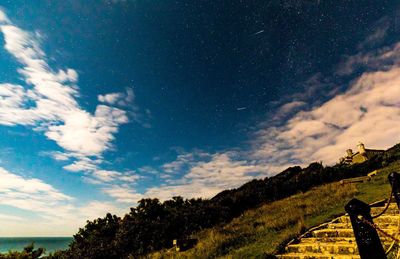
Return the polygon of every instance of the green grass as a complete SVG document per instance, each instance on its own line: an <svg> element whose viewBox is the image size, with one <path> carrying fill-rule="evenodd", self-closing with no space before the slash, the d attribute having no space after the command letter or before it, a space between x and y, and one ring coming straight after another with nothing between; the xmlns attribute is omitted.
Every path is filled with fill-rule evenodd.
<svg viewBox="0 0 400 259"><path fill-rule="evenodd" d="M335 183L328 184L314 188L304 193L300 193L284 199L267 204L255 209L247 211L237 218L233 219L230 223L201 231L191 236L200 240L194 248L184 252L177 252L170 250L159 251L147 256L149 258L264 258L271 254L275 254L284 246L286 242L302 233L307 229L332 219L339 215L344 213L344 205L354 197L369 203L387 198L390 194L390 186L386 176L391 172L400 170L400 161L380 170L378 174L370 181L363 183L342 185Z"/></svg>

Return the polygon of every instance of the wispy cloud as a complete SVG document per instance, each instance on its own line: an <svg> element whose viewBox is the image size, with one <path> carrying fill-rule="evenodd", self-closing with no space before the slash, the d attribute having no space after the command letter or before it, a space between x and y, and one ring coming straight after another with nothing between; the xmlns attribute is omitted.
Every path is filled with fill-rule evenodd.
<svg viewBox="0 0 400 259"><path fill-rule="evenodd" d="M358 49L362 50L363 49L370 48L375 46L383 41L387 35L388 31L391 26L390 18L386 16L385 16L380 19L372 26L371 31L362 42L358 44Z"/></svg>
<svg viewBox="0 0 400 259"><path fill-rule="evenodd" d="M400 48L400 43L397 43L391 46L380 48L380 49L368 52L360 52L354 55L345 58L344 61L339 64L336 73L340 76L345 76L353 74L354 72L362 70L373 71L379 70L384 71L390 69L394 66L399 65L400 60L400 56L399 52Z"/></svg>
<svg viewBox="0 0 400 259"><path fill-rule="evenodd" d="M303 101L291 101L293 102L286 103L281 106L280 107L276 113L273 118L275 120L281 120L288 116L292 115L294 113L307 104Z"/></svg>
<svg viewBox="0 0 400 259"><path fill-rule="evenodd" d="M38 197L43 198L48 202L53 201L55 202L72 200L72 197L65 195L51 186L38 179L33 178L31 179L27 179L9 172L3 168L0 167L0 177L2 180L0 183L0 192L4 199L0 199L0 203L4 204L6 203L14 206L23 202L31 195L34 197ZM31 206L33 207L36 205L31 203ZM28 202L32 201L30 198Z"/></svg>
<svg viewBox="0 0 400 259"><path fill-rule="evenodd" d="M115 185L111 185L103 189L103 191L112 197L116 199L116 201L123 203L136 204L143 196L142 194L136 193L133 189L126 186Z"/></svg>
<svg viewBox="0 0 400 259"><path fill-rule="evenodd" d="M86 156L97 156L111 147L111 142L114 138L113 134L118 131L118 126L129 121L125 111L117 108L105 105L97 105L95 112L91 114L80 107L77 101L79 94L77 85L78 75L75 70L69 69L56 71L52 70L46 60L46 56L34 36L10 23L5 14L1 11L2 23L0 29L4 36L5 48L22 66L18 71L23 77L26 84L32 88L27 89L19 85L5 84L1 86L0 123L7 125L33 125L38 131L43 131L48 138L55 141L58 145L67 151ZM29 101L35 105L28 105Z"/></svg>
<svg viewBox="0 0 400 259"><path fill-rule="evenodd" d="M109 93L109 94L102 95L98 95L98 101L107 104L111 105L128 106L132 106L134 102L135 96L132 88L126 88L126 92Z"/></svg>
<svg viewBox="0 0 400 259"><path fill-rule="evenodd" d="M143 197L157 197L163 200L168 199L174 196L195 197L202 197L209 198L216 194L222 190L231 188L238 187L245 182L257 177L268 175L267 168L252 161L242 160L240 157L241 154L234 151L230 151L212 154L201 152L198 155L199 150L192 153L184 153L179 155L175 161L166 164L162 167L167 170L163 172L167 174L182 172L183 169L187 172L184 176L172 179L167 178L165 186L151 188L147 190Z"/></svg>
<svg viewBox="0 0 400 259"><path fill-rule="evenodd" d="M83 178L86 183L94 184L101 186L101 190L105 193L116 199L117 202L127 202L127 198L126 200L121 199L121 195L116 192L109 190L120 189L124 188L132 190L132 184L136 183L141 177L134 171L128 170L121 172L113 170L105 170L100 167L102 160L100 159L94 160L87 157L81 157L80 159L73 162L72 164L64 166L65 170L73 172L80 172L85 174ZM137 203L137 200L133 201Z"/></svg>
<svg viewBox="0 0 400 259"><path fill-rule="evenodd" d="M37 178L29 178L20 176L0 167L0 206L10 206L24 211L24 215L0 214L0 218L7 221L0 230L0 235L4 236L15 235L40 235L44 236L65 235L70 235L76 232L87 219L92 219L103 216L107 212L117 213L119 215L126 212L122 209L109 202L92 201L82 204L71 196L65 194L51 185ZM31 217L36 218L35 224L31 224Z"/></svg>
<svg viewBox="0 0 400 259"><path fill-rule="evenodd" d="M327 163L335 163L339 155L360 140L365 142L369 147L378 148L387 148L400 141L399 133L400 119L399 109L400 85L399 50L400 43L397 43L390 47L386 47L378 51L361 55L369 59L367 71L351 82L347 90L324 103L308 110L298 112L281 127L262 127L257 134L253 157L260 159L264 159L266 163L275 164L287 161L287 165L295 163L306 163L321 160Z"/></svg>
<svg viewBox="0 0 400 259"><path fill-rule="evenodd" d="M173 161L166 163L162 165L162 171L166 174L176 174L183 171L184 170L186 170L194 165L199 161L203 161L211 158L211 154L208 153L200 150L196 150L192 152L182 152L178 154L176 159Z"/></svg>
<svg viewBox="0 0 400 259"><path fill-rule="evenodd" d="M22 66L18 70L27 86L5 83L0 85L0 124L11 126L16 125L30 126L37 131L43 132L47 138L56 142L65 151L51 153L54 158L61 161L71 161L71 164L64 166L66 170L76 172L81 171L86 173L88 179L92 178L91 182L104 183L116 182L131 183L137 178L132 171L126 172L107 171L102 169L100 165L103 161L102 154L111 148L115 133L119 131L119 126L129 122L128 114L137 121L137 108L134 104L134 91L128 87L125 92L99 95L98 99L102 104L97 105L93 114L83 109L78 103L79 89L76 84L78 80L78 73L70 68L54 71L47 62L46 54L40 47L39 42L33 34L27 32L12 24L4 12L0 10L0 31L4 34L5 48ZM127 112L121 108L127 108Z"/></svg>

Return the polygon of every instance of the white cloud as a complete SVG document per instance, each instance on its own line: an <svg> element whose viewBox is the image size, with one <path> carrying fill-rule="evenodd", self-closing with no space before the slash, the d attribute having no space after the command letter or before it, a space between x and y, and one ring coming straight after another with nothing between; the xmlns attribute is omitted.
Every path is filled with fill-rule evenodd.
<svg viewBox="0 0 400 259"><path fill-rule="evenodd" d="M111 141L115 139L113 134L118 131L118 125L128 122L125 112L121 110L106 106L100 105L96 107L95 116L93 116L86 112L81 110L78 110L65 115L63 119L64 124L60 125L52 125L48 127L48 131L44 134L49 138L57 142L60 146L69 151L80 154L90 156L97 156L111 147Z"/></svg>
<svg viewBox="0 0 400 259"><path fill-rule="evenodd" d="M4 11L0 8L0 23L2 24L6 23L10 23L10 22L7 16Z"/></svg>
<svg viewBox="0 0 400 259"><path fill-rule="evenodd" d="M99 217L103 217L108 213L114 214L119 216L123 216L124 215L128 212L128 208L122 208L115 205L114 203L110 202L98 201L94 200L85 205L80 207L79 212L78 219L82 220L83 219L94 219ZM82 228L82 225L78 226Z"/></svg>
<svg viewBox="0 0 400 259"><path fill-rule="evenodd" d="M55 160L62 161L67 161L71 158L70 157L68 154L60 152L50 152L50 156L52 156Z"/></svg>
<svg viewBox="0 0 400 259"><path fill-rule="evenodd" d="M129 121L126 112L120 109L104 105L97 105L94 115L81 108L76 100L79 96L78 88L75 84L78 79L78 74L72 69L53 71L46 60L46 55L41 49L34 36L7 22L0 25L0 31L4 34L5 48L22 66L18 71L23 77L27 85L33 88L27 89L18 85L5 84L1 85L0 98L0 123L6 125L33 125L37 130L44 131L46 136L67 151L86 156L98 156L103 152L109 149L119 126ZM126 95L125 101L133 99L133 93L130 89ZM0 12L0 18L6 16L3 12ZM27 106L30 101L34 105ZM3 18L3 22L9 20Z"/></svg>
<svg viewBox="0 0 400 259"><path fill-rule="evenodd" d="M105 103L111 104L115 104L121 97L121 94L119 93L110 93L112 94L100 95L98 97L98 101Z"/></svg>
<svg viewBox="0 0 400 259"><path fill-rule="evenodd" d="M343 62L338 65L336 73L337 75L342 76L350 75L356 71L360 69L371 71L385 71L391 69L391 68L400 64L400 44L399 42L391 46L382 48L377 50L364 53L365 52L361 52L351 56L346 57Z"/></svg>
<svg viewBox="0 0 400 259"><path fill-rule="evenodd" d="M64 166L64 169L68 171L75 172L89 172L96 171L98 168L98 161L91 160L90 158L82 157L80 159L75 161L71 164Z"/></svg>
<svg viewBox="0 0 400 259"><path fill-rule="evenodd" d="M103 182L109 183L114 181L126 183L133 183L140 179L140 176L136 174L132 171L128 171L123 173L117 171L107 170L95 170L92 176L97 179Z"/></svg>
<svg viewBox="0 0 400 259"><path fill-rule="evenodd" d="M399 132L400 124L400 67L396 65L400 60L398 53L400 44L394 44L391 49L387 48L379 51L374 55L370 53L367 54L373 62L372 68L378 70L363 73L360 77L352 81L347 91L334 97L328 101L307 111L302 111L293 116L284 126L276 128L266 127L258 132L253 158L262 159L270 164L284 164L288 166L297 163L305 164L314 161L323 161L329 164L335 163L345 150L354 146L359 140L364 142L368 147L384 149L400 142ZM380 71L379 63L384 64L393 63L390 67L383 65Z"/></svg>
<svg viewBox="0 0 400 259"><path fill-rule="evenodd" d="M26 199L28 195L37 195L44 198L45 197L53 201L62 201L71 200L72 198L68 196L63 194L49 185L38 179L33 178L31 179L27 179L9 172L3 168L0 167L0 177L2 180L0 183L0 193L3 197L7 196L9 197ZM0 204L5 202L13 204L13 202L11 202L6 198L4 199L0 199Z"/></svg>
<svg viewBox="0 0 400 259"><path fill-rule="evenodd" d="M0 219L7 221L7 224L3 224L0 233L1 236L27 236L31 235L36 236L58 236L62 235L69 236L75 233L80 226L81 228L87 219L91 220L98 217L102 217L108 212L114 213L118 215L122 215L127 212L128 208L118 207L114 204L109 202L92 201L79 205L79 201L70 196L63 193L49 184L39 179L23 177L12 173L0 167L0 206L9 206L25 211L20 215L15 215L11 213L5 214L0 214ZM31 224L34 219L35 224Z"/></svg>
<svg viewBox="0 0 400 259"><path fill-rule="evenodd" d="M103 189L103 191L112 197L115 198L117 202L133 204L136 204L142 197L143 199L143 195L135 192L132 188L115 185Z"/></svg>
<svg viewBox="0 0 400 259"><path fill-rule="evenodd" d="M0 220L3 220L8 222L11 221L17 222L25 220L21 217L7 214L0 214Z"/></svg>
<svg viewBox="0 0 400 259"><path fill-rule="evenodd" d="M306 103L302 101L291 101L293 102L286 103L281 106L276 113L273 119L277 120L281 120L288 116L297 111L301 108L306 105Z"/></svg>
<svg viewBox="0 0 400 259"><path fill-rule="evenodd" d="M93 183L121 182L130 183L139 178L131 172L121 172L102 170L100 165L103 161L102 153L110 149L120 125L128 123L129 119L126 111L109 105L131 106L129 113L136 119L134 102L134 91L128 87L125 93L118 93L99 95L98 100L104 103L97 106L93 115L78 105L79 89L76 83L78 79L78 73L72 69L54 71L47 62L46 54L42 50L35 36L13 25L0 9L0 31L4 34L5 49L23 66L17 71L22 75L27 87L19 85L5 84L0 84L0 124L11 126L16 125L32 126L36 131L41 131L49 139L55 141L65 152L55 152L52 156L57 160L65 161L74 160L71 164L64 166L66 170L74 172L83 172L92 174L85 177Z"/></svg>
<svg viewBox="0 0 400 259"><path fill-rule="evenodd" d="M184 170L188 167L191 167L199 161L211 158L211 154L197 150L197 151L189 153L185 153L178 154L177 158L175 160L168 163L163 164L162 167L163 172L169 174L178 174Z"/></svg>
<svg viewBox="0 0 400 259"><path fill-rule="evenodd" d="M256 162L242 160L238 159L238 153L231 151L223 153L208 154L209 161L198 161L184 160L189 163L184 166L189 166L188 173L181 178L176 180L169 180L167 185L148 189L143 197L157 197L164 201L174 196L183 196L188 198L197 197L209 198L221 191L226 189L238 187L244 183L252 179L256 176L267 176L267 167L254 163ZM183 157L192 157L197 155L189 153ZM182 162L182 154L180 158L178 155L178 163Z"/></svg>
<svg viewBox="0 0 400 259"><path fill-rule="evenodd" d="M126 88L126 92L112 93L107 94L103 95L98 95L98 101L104 103L112 105L127 106L133 105L133 104L135 97L133 90L130 88Z"/></svg>
<svg viewBox="0 0 400 259"><path fill-rule="evenodd" d="M221 153L210 154L200 150L196 150L190 153L184 152L179 152L175 161L164 164L158 169L152 168L147 166L139 169L140 172L152 174L156 172L161 179L164 179L165 183L160 186L147 189L143 194L136 192L133 188L126 184L111 184L102 189L103 191L112 197L118 202L132 204L143 198L149 197L164 200L170 199L174 196L182 196L186 198L198 197L209 198L221 191L226 189L238 187L244 183L258 176L267 176L269 167L258 164L254 161L239 160L241 154L234 151L229 151ZM187 172L183 176L179 176L184 172Z"/></svg>
<svg viewBox="0 0 400 259"><path fill-rule="evenodd" d="M137 180L141 178L135 171L128 170L123 172L119 172L114 170L107 170L101 169L100 165L103 161L102 159L98 159L94 160L90 158L86 157L80 157L71 164L64 166L65 170L73 172L83 172L85 175L85 181L89 183L95 184L99 184L103 185L121 183L123 184L136 182ZM63 154L61 158L70 156Z"/></svg>
<svg viewBox="0 0 400 259"><path fill-rule="evenodd" d="M140 173L152 175L156 175L160 174L160 171L157 169L150 166L143 166L139 168L138 169L138 170Z"/></svg>

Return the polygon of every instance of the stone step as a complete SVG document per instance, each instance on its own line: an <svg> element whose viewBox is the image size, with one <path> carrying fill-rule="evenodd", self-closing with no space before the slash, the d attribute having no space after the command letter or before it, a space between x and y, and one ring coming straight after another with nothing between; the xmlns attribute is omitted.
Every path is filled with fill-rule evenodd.
<svg viewBox="0 0 400 259"><path fill-rule="evenodd" d="M302 238L301 240L301 243L308 243L325 242L327 243L332 242L341 242L354 243L356 242L354 237L310 237L306 238Z"/></svg>
<svg viewBox="0 0 400 259"><path fill-rule="evenodd" d="M326 226L327 229L345 229L352 228L352 224L349 222L345 223L331 223ZM393 225L394 227L394 223L391 222L387 222L377 221L374 220L373 222L379 227L383 229L392 227ZM395 223L396 225L397 223L397 222ZM400 224L400 221L399 222Z"/></svg>
<svg viewBox="0 0 400 259"><path fill-rule="evenodd" d="M352 228L336 229L331 229L325 228L327 229L322 229L313 231L312 233L313 237L317 237L321 238L326 237L354 237L354 233ZM398 227L396 226L391 226L386 228L382 228L382 230L383 230L389 234L393 235L398 233ZM386 239L387 237L378 232L379 236L383 239Z"/></svg>
<svg viewBox="0 0 400 259"><path fill-rule="evenodd" d="M330 223L325 227L329 229L345 228L351 228L352 226L351 227L351 222L350 221L348 222L344 222L334 223Z"/></svg>
<svg viewBox="0 0 400 259"><path fill-rule="evenodd" d="M327 241L326 239L316 238L311 238L311 240L303 239L300 243L288 245L284 250L288 253L303 253L307 252L318 253L324 253L347 254L358 254L357 249L357 244L355 239L349 238L347 240L343 238L337 238L336 240L332 240ZM385 240L387 241L382 240L383 242L383 246L386 250L392 243L392 240Z"/></svg>
<svg viewBox="0 0 400 259"><path fill-rule="evenodd" d="M328 242L330 243L322 242L317 242L313 243L307 242L304 243L302 242L298 244L294 244L290 245L285 248L286 252L291 253L319 253L328 254L326 253L332 254L347 255L351 255L358 254L357 245L354 241L353 243L347 242Z"/></svg>
<svg viewBox="0 0 400 259"><path fill-rule="evenodd" d="M296 244L303 244L328 243L333 243L338 242L352 244L356 244L356 241L354 237L326 237L318 238L314 237L311 237L307 238L303 238L297 243L293 243ZM393 240L380 237L382 242L384 246L389 245L393 242L391 241ZM400 235L398 238L400 239Z"/></svg>
<svg viewBox="0 0 400 259"><path fill-rule="evenodd" d="M400 223L400 215L385 215L385 214L377 218L373 219L373 222L377 224L383 223L396 224ZM347 223L351 225L350 217L348 216L343 216L338 219L338 223Z"/></svg>
<svg viewBox="0 0 400 259"><path fill-rule="evenodd" d="M332 254L312 253L304 253L300 254L294 253L286 253L288 254L276 255L277 258L288 259L360 259L360 256L358 255L342 255Z"/></svg>
<svg viewBox="0 0 400 259"><path fill-rule="evenodd" d="M354 236L353 231L354 230L350 228L344 229L329 229L325 228L327 229L322 229L316 230L312 232L313 237L323 238L324 237L352 237Z"/></svg>
<svg viewBox="0 0 400 259"><path fill-rule="evenodd" d="M384 214L389 215L394 215L399 214L399 210L396 204L391 203L389 206L389 207ZM383 207L371 207L371 215L376 215L382 212L385 208L385 206L381 206Z"/></svg>

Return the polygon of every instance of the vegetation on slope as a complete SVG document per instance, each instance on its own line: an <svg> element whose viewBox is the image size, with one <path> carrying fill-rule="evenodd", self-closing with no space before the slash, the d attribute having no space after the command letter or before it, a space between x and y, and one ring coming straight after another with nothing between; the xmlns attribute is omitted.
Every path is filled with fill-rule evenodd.
<svg viewBox="0 0 400 259"><path fill-rule="evenodd" d="M344 213L344 207L346 203L355 197L369 203L389 197L390 187L386 176L391 172L400 170L400 163L398 162L382 169L371 181L364 183L342 185L338 182L316 187L304 193L300 193L284 199L266 204L256 209L246 211L241 216L234 219L228 224L201 231L190 237L199 239L199 243L194 248L187 251L178 253L170 249L156 252L145 257L154 259L165 258L265 258L278 252L287 241L301 234L305 230L330 220L339 215Z"/></svg>
<svg viewBox="0 0 400 259"><path fill-rule="evenodd" d="M373 170L380 168L400 158L400 145L396 145L385 153L376 156L361 164L349 166L345 165L338 165L325 167L319 163L312 163L306 168L292 167L273 177L252 181L237 189L224 191L209 200L199 199L184 200L180 196L162 203L156 199L142 199L136 208L131 208L130 212L121 218L109 214L105 217L90 222L75 235L73 241L68 250L55 254L52 258L126 258L130 256L143 256L151 252L172 247L172 239L184 238L203 229L227 223L247 210L258 207L263 204L285 198L297 193L309 190L313 187L347 178L365 175Z"/></svg>

